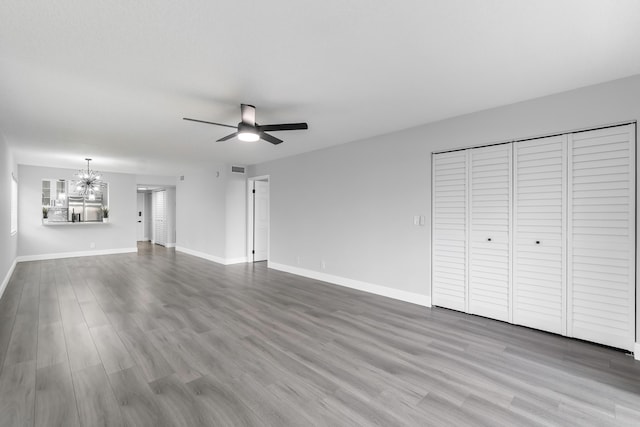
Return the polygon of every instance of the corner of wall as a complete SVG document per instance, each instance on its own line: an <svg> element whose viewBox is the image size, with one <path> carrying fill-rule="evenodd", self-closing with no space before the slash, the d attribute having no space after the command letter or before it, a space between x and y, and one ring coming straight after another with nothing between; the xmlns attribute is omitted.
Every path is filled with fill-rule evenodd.
<svg viewBox="0 0 640 427"><path fill-rule="evenodd" d="M1 283L0 284L0 299L1 299L15 269L17 263L17 259L14 259L5 277Z"/></svg>

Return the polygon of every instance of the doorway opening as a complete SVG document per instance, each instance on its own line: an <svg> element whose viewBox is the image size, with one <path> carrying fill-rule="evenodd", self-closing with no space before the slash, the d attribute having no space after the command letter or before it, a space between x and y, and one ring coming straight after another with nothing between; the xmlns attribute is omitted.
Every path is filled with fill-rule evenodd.
<svg viewBox="0 0 640 427"><path fill-rule="evenodd" d="M270 214L269 203L270 199L269 176L260 176L248 179L248 211L247 215L248 221L247 259L251 262L261 262L269 260L270 218Z"/></svg>
<svg viewBox="0 0 640 427"><path fill-rule="evenodd" d="M141 242L149 242L167 247L175 247L176 239L176 230L175 226L176 212L176 190L175 186L168 186L146 185L139 184L137 187L137 209L136 213L137 229L137 241Z"/></svg>

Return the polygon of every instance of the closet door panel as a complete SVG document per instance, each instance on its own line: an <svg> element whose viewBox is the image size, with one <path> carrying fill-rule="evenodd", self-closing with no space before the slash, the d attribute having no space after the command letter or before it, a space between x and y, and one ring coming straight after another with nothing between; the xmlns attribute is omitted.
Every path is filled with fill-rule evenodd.
<svg viewBox="0 0 640 427"><path fill-rule="evenodd" d="M154 201L153 215L154 223L154 243L162 245L166 245L166 191L157 191L153 193Z"/></svg>
<svg viewBox="0 0 640 427"><path fill-rule="evenodd" d="M632 350L635 337L635 125L622 126L572 134L569 137L569 208L568 230L569 234L568 273L568 335L617 347Z"/></svg>
<svg viewBox="0 0 640 427"><path fill-rule="evenodd" d="M470 156L470 192L469 283L468 287L469 297L468 312L505 321L510 321L510 295L511 269L510 265L511 215L511 178L512 173L511 144L500 145L469 150Z"/></svg>
<svg viewBox="0 0 640 427"><path fill-rule="evenodd" d="M467 249L467 150L448 153L434 154L432 166L433 182L432 196L433 198L432 225L432 304L461 311L466 311Z"/></svg>
<svg viewBox="0 0 640 427"><path fill-rule="evenodd" d="M566 211L566 135L518 142L514 146L514 230L513 271L513 323L561 334L566 333L566 263L566 235L565 231Z"/></svg>

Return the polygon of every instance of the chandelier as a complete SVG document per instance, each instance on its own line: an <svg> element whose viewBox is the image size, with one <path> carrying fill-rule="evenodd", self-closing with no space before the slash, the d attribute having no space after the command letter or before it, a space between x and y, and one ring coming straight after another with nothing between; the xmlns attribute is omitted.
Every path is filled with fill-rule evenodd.
<svg viewBox="0 0 640 427"><path fill-rule="evenodd" d="M90 169L89 162L93 159L89 158L84 158L87 162L87 169L85 170L80 169L76 175L79 179L76 184L76 192L80 195L86 197L90 200L95 200L95 193L99 191L104 183L100 180L101 176L100 172L94 171Z"/></svg>

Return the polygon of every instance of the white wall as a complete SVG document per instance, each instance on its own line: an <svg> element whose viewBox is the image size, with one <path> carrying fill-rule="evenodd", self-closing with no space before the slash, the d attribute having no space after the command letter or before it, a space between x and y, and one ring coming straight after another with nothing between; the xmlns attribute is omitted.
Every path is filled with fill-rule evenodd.
<svg viewBox="0 0 640 427"><path fill-rule="evenodd" d="M135 175L112 173L103 173L103 180L109 183L109 198L110 220L108 224L89 225L77 224L65 226L43 226L41 219L41 179L61 178L72 179L77 170L19 165L19 213L18 256L20 260L52 258L59 256L130 251L136 251L136 184Z"/></svg>
<svg viewBox="0 0 640 427"><path fill-rule="evenodd" d="M152 196L151 192L145 192L144 195L144 207L145 211L144 224L144 239L149 241L152 239L153 231L152 226L153 228L153 215L152 200Z"/></svg>
<svg viewBox="0 0 640 427"><path fill-rule="evenodd" d="M167 238L166 242L168 247L174 247L176 242L176 187L167 187L165 191L166 191L166 197L165 201L166 211L166 216Z"/></svg>
<svg viewBox="0 0 640 427"><path fill-rule="evenodd" d="M250 176L270 175L271 193L271 262L309 272L320 272L387 288L430 297L430 263L431 153L435 151L501 142L640 119L640 75L628 78L458 117L394 133L250 167ZM417 227L412 225L413 215L426 215L426 227ZM327 268L323 271L320 262L325 259ZM640 332L640 316L637 328Z"/></svg>
<svg viewBox="0 0 640 427"><path fill-rule="evenodd" d="M176 190L176 249L185 252L221 263L228 264L246 261L246 175L230 173L230 165L213 164L206 169L192 170L184 174L184 180L177 183Z"/></svg>
<svg viewBox="0 0 640 427"><path fill-rule="evenodd" d="M16 260L18 235L11 236L10 230L11 218L11 209L10 202L12 175L18 178L18 168L14 161L4 138L0 132L0 192L3 196L0 205L0 297L1 297L8 283ZM21 224L19 222L18 226L20 231Z"/></svg>
<svg viewBox="0 0 640 427"><path fill-rule="evenodd" d="M177 182L177 177L173 176L153 175L136 175L136 182L138 185L161 186L175 186Z"/></svg>
<svg viewBox="0 0 640 427"><path fill-rule="evenodd" d="M184 180L176 183L176 247L180 250L185 250L195 254L203 254L218 260L225 259L226 239L225 225L226 219L225 201L226 197L226 184L223 165L214 165L204 170L193 170L184 174Z"/></svg>
<svg viewBox="0 0 640 427"><path fill-rule="evenodd" d="M225 239L226 246L225 253L228 262L247 262L247 221L246 217L247 209L247 185L246 175L228 172L226 187L226 216ZM229 171L230 167L226 169Z"/></svg>

